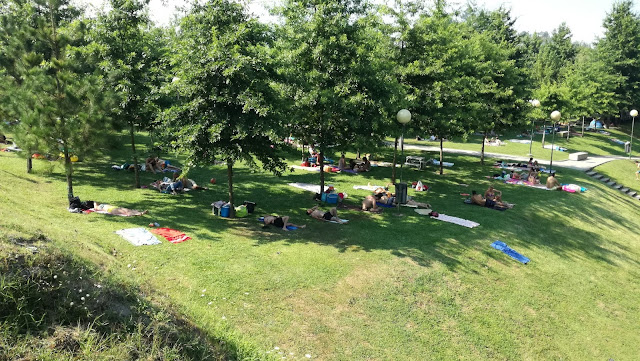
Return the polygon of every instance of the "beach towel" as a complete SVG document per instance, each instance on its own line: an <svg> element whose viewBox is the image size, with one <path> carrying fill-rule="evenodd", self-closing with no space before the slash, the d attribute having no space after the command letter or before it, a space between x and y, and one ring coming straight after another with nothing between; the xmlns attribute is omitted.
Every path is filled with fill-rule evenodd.
<svg viewBox="0 0 640 361"><path fill-rule="evenodd" d="M383 186L367 185L368 186L360 185L355 185L354 184L353 189L359 189L363 190L374 191L378 188L384 188Z"/></svg>
<svg viewBox="0 0 640 361"><path fill-rule="evenodd" d="M491 244L491 248L492 247L508 255L514 259L521 262L521 263L526 264L530 262L530 259L522 255L508 246L507 245L507 244L501 241L497 240Z"/></svg>
<svg viewBox="0 0 640 361"><path fill-rule="evenodd" d="M320 170L320 168L318 167L307 167L296 165L292 165L291 168L303 170L308 171L319 172Z"/></svg>
<svg viewBox="0 0 640 361"><path fill-rule="evenodd" d="M376 202L377 206L385 208L394 208L395 206L391 204L382 203L380 202Z"/></svg>
<svg viewBox="0 0 640 361"><path fill-rule="evenodd" d="M555 145L550 145L548 144L543 146L545 147L543 148L547 149L551 149L560 151L564 151L562 152L569 150L566 148Z"/></svg>
<svg viewBox="0 0 640 361"><path fill-rule="evenodd" d="M302 183L297 182L293 183L288 183L288 185L294 187L308 191L315 193L320 193L320 186L306 183ZM330 186L326 185L325 185L325 190Z"/></svg>
<svg viewBox="0 0 640 361"><path fill-rule="evenodd" d="M136 246L162 244L159 240L145 228L130 228L128 229L123 229L113 232L119 235L133 245Z"/></svg>
<svg viewBox="0 0 640 361"><path fill-rule="evenodd" d="M288 225L286 228L289 230L298 230L298 228L292 225ZM264 217L259 217L258 220L260 222L264 222Z"/></svg>
<svg viewBox="0 0 640 361"><path fill-rule="evenodd" d="M113 214L105 211L98 211L93 209L90 209L83 211L84 214L95 213L113 216L131 217L136 215L117 214Z"/></svg>
<svg viewBox="0 0 640 361"><path fill-rule="evenodd" d="M440 214L436 217L431 216L430 218L435 219L446 222L455 224L469 228L473 228L479 226L479 223L452 216L449 216L445 214ZM428 215L433 211L426 209L415 209L414 211L419 214L424 215Z"/></svg>
<svg viewBox="0 0 640 361"><path fill-rule="evenodd" d="M510 179L503 182L507 184L522 185L537 189L549 190L553 190L552 189L548 189L545 184L534 184L526 180Z"/></svg>
<svg viewBox="0 0 640 361"><path fill-rule="evenodd" d="M519 139L510 139L509 142L525 144L530 144L531 142L531 140Z"/></svg>
<svg viewBox="0 0 640 361"><path fill-rule="evenodd" d="M159 235L163 237L168 241L172 243L180 243L187 240L192 239L184 233L180 231L173 229L161 227L162 228L156 228L151 230L151 234L152 233Z"/></svg>
<svg viewBox="0 0 640 361"><path fill-rule="evenodd" d="M447 167L451 167L455 164L453 163L447 162L443 162L443 166ZM431 159L431 162L435 165L440 165L440 161L435 159Z"/></svg>
<svg viewBox="0 0 640 361"><path fill-rule="evenodd" d="M617 144L623 144L621 145L625 144L625 141L620 140L616 138L610 138L610 142L611 141Z"/></svg>

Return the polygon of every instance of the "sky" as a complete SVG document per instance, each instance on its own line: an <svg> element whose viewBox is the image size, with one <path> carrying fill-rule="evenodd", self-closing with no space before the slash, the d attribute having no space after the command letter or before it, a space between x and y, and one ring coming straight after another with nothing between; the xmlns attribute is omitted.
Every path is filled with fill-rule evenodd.
<svg viewBox="0 0 640 361"><path fill-rule="evenodd" d="M502 5L512 10L512 17L516 19L515 26L518 31L537 32L546 32L550 33L562 23L566 22L573 34L573 40L590 44L603 35L602 22L607 13L611 11L613 4L617 0L475 0L476 4L490 10L495 9ZM164 25L168 24L176 12L176 7L183 5L187 2L183 0L150 0L150 16L156 23ZM249 4L250 11L268 22L268 16L265 8L274 4L276 0L246 0ZM84 4L95 9L103 4L106 0L74 0L80 4ZM464 5L467 1L461 0L449 0L450 4ZM640 6L636 3L634 11L639 12Z"/></svg>

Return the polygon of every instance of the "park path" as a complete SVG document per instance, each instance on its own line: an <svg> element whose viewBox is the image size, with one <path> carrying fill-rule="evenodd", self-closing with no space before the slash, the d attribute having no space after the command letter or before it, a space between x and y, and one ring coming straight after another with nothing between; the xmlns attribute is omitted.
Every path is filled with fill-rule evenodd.
<svg viewBox="0 0 640 361"><path fill-rule="evenodd" d="M589 155L586 160L578 161L570 160L554 161L553 166L573 169L585 171L589 170L595 167L613 160L620 160L629 159L628 157L622 156L595 156ZM507 160L519 162L528 162L530 156L519 156L497 153L485 152L485 157L492 158L498 158L502 160ZM403 148L408 149L435 152L440 152L439 146L413 145L405 144ZM468 150L447 148L442 148L445 153L461 154L480 157L481 152ZM549 165L549 160L538 160L539 164ZM636 157L633 157L634 160L639 160L640 158Z"/></svg>

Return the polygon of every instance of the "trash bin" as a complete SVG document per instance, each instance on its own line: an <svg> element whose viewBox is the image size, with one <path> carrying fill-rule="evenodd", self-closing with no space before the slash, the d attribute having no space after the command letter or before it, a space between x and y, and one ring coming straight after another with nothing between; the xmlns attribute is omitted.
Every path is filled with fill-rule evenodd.
<svg viewBox="0 0 640 361"><path fill-rule="evenodd" d="M396 202L399 204L406 204L407 200L407 183L396 183L395 186Z"/></svg>
<svg viewBox="0 0 640 361"><path fill-rule="evenodd" d="M625 153L630 153L631 151L631 143L628 141L624 143L624 149Z"/></svg>

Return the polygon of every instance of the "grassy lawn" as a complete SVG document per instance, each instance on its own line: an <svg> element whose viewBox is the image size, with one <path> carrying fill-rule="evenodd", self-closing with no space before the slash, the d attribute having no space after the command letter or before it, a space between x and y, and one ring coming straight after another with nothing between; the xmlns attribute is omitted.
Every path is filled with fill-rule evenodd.
<svg viewBox="0 0 640 361"><path fill-rule="evenodd" d="M634 160L616 160L601 165L595 168L594 170L616 182L637 191L640 191L640 182L636 178L635 173L638 169Z"/></svg>
<svg viewBox="0 0 640 361"><path fill-rule="evenodd" d="M256 201L258 215L273 213L291 216L294 223L307 223L307 228L286 233L272 227L263 229L254 216L232 220L213 217L209 203L226 198L225 168L221 166L195 170L190 176L200 183L215 176L219 182L209 190L170 197L147 189L132 189L132 173L110 170L111 164L124 163L128 155L124 145L94 163L76 164L75 195L124 207L150 210L149 216L128 218L71 214L66 211L64 174L61 165L41 160L34 161L34 174L25 174L25 161L14 154L0 153L1 173L5 181L0 185L0 234L43 232L58 247L92 264L117 281L139 288L144 295L190 320L208 337L225 341L238 359L298 359L333 360L556 360L628 360L637 357L640 288L639 279L640 237L637 232L638 203L580 172L561 171L560 182L584 185L590 191L580 194L546 191L518 186L495 184L516 207L504 212L463 204L461 193L484 190L492 182L484 177L494 171L471 157L446 155L456 165L438 177L435 167L422 171L403 169L403 181L423 180L432 190L409 196L431 203L436 212L480 222L480 227L470 229L418 215L404 208L400 218L390 209L379 215L339 209L340 216L351 221L344 226L311 220L302 212L313 205L312 194L286 185L289 181L316 183L320 175L297 170L278 177L239 166L235 173L236 199ZM142 227L153 221L185 232L194 239L179 244L133 247L112 232L121 228ZM328 183L350 195L346 202L355 205L369 192L352 189L352 185L385 184L390 181L391 168L378 167L363 175L329 174ZM531 259L526 267L489 246L497 238ZM571 145L577 144L597 135L590 134L586 139L571 138ZM143 184L153 181L153 174L143 174ZM297 163L298 155L290 154L290 164ZM607 150L601 141L593 149ZM378 155L389 160L389 150ZM480 147L470 142L460 146Z"/></svg>
<svg viewBox="0 0 640 361"><path fill-rule="evenodd" d="M602 134L598 132L585 132L584 137L573 136L568 139L556 136L555 144L568 150L566 151L554 151L553 156L555 160L563 160L568 159L568 154L574 152L586 152L592 155L615 155L624 156L624 145L615 143L609 138L615 138L625 141L629 141L629 135L621 130L615 129L608 129L609 135ZM501 146L485 146L485 152L494 153L516 155L525 157L528 156L530 148L529 144L509 142L509 139L519 139L528 140L528 137L518 138L516 133L508 133L499 138L508 144ZM478 135L471 135L466 140L460 139L454 139L443 143L444 148L460 149L477 151L481 151L482 143L482 136ZM541 159L550 160L551 150L542 148L542 134L536 134L533 139L533 145L531 149L534 159ZM410 144L434 146L439 147L439 142L435 141L418 141L414 139L407 139L405 143ZM547 133L544 143L550 145L553 137Z"/></svg>

